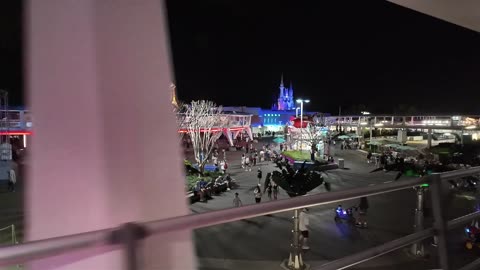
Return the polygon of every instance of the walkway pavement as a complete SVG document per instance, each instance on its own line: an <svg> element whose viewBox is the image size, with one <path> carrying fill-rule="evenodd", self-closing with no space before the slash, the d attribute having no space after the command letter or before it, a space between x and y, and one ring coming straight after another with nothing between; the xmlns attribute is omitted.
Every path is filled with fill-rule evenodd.
<svg viewBox="0 0 480 270"><path fill-rule="evenodd" d="M333 221L335 204L315 207L310 210L311 235L310 242L311 250L305 254L304 261L316 266L378 245L413 232L413 216L415 205L415 191L405 190L369 198L369 229L358 229L345 224L337 224ZM288 256L292 227L291 212L269 215L201 229L195 231L195 240L200 269L204 270L225 269L280 269L280 263ZM338 190L380 184L393 181L396 173L370 173L374 166L366 163L365 154L357 151L334 149L335 158L344 158L346 169L328 172L327 180L332 184L332 190ZM241 152L229 152L227 158L230 163L230 174L240 183L240 188L223 194L206 203L196 203L191 206L192 213L198 213L232 207L233 193L238 192L244 204L254 204L253 187L257 184L256 169L251 172L246 172L240 168L240 160ZM436 267L433 258L419 260L408 255L406 250L399 250L361 264L351 269L426 269ZM472 255L464 254L459 248L462 244L462 231L454 231L452 235L452 251L456 258L455 265L461 265L473 259ZM450 200L454 210L452 216L458 216L468 211L469 203L458 196ZM274 165L269 162L264 162L259 165L264 174L275 169ZM345 201L341 205L348 206L356 205L358 201ZM324 187L316 188L312 193L325 192ZM282 191L279 199L288 199L287 195ZM434 249L427 245L427 250L434 255Z"/></svg>

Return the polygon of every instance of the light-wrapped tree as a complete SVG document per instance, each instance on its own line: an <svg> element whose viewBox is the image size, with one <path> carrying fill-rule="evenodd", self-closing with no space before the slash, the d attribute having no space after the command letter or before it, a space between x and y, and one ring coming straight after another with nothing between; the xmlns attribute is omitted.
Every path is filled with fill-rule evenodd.
<svg viewBox="0 0 480 270"><path fill-rule="evenodd" d="M223 129L226 125L228 120L222 115L222 108L211 101L199 100L201 101L193 101L189 104L183 106L182 113L178 117L182 118L179 121L191 140L194 152L195 161L198 163L198 168L202 174L204 171L205 165L215 145L215 142L219 139L222 134Z"/></svg>

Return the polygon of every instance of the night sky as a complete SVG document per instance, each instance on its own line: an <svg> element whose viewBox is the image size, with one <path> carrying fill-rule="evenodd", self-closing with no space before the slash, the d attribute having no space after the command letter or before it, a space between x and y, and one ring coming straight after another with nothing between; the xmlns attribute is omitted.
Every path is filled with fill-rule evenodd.
<svg viewBox="0 0 480 270"><path fill-rule="evenodd" d="M193 99L210 99L224 105L270 106L277 94L281 73L285 75L285 83L293 82L296 97L307 97L312 99L309 109L336 113L340 105L345 113L363 107L376 113L409 111L480 113L478 103L480 96L480 34L385 1L327 1L285 1L173 0L167 1L177 88L180 99L187 101Z"/></svg>
<svg viewBox="0 0 480 270"><path fill-rule="evenodd" d="M0 3L0 89L9 91L9 105L24 105L23 85L22 50L22 1L10 0L2 0Z"/></svg>
<svg viewBox="0 0 480 270"><path fill-rule="evenodd" d="M335 1L331 4L318 1L295 1L169 0L167 4L169 18L176 83L180 99L187 101L194 99L209 99L224 105L238 105L270 107L277 94L280 77L283 72L287 86L292 80L296 97L311 98L308 109L336 113L341 105L343 112L356 111L360 108L379 113L411 111L438 113L480 113L480 108L477 104L480 100L480 34L384 1ZM0 89L9 89L11 105L23 104L21 0L0 1Z"/></svg>

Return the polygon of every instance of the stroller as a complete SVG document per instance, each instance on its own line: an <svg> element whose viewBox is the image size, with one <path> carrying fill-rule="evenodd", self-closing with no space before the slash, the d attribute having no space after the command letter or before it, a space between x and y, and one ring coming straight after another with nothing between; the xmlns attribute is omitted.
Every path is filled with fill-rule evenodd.
<svg viewBox="0 0 480 270"><path fill-rule="evenodd" d="M473 249L476 245L476 247L480 247L480 230L479 228L478 221L474 220L471 224L465 227L465 231L466 237L465 247L469 250Z"/></svg>
<svg viewBox="0 0 480 270"><path fill-rule="evenodd" d="M355 224L356 220L352 213L355 211L357 211L357 207L351 207L349 208L343 209L341 205L339 205L335 210L335 216L334 218L335 222L339 223L340 222L345 221L352 224Z"/></svg>

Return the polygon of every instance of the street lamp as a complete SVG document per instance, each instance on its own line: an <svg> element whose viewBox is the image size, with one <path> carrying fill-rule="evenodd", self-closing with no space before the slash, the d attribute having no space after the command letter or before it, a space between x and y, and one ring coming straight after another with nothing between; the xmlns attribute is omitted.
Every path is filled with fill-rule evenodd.
<svg viewBox="0 0 480 270"><path fill-rule="evenodd" d="M308 103L311 101L307 99L306 100L302 99L297 99L296 102L299 103L300 103L300 112L301 136L301 142L300 149L304 148L303 147L303 103Z"/></svg>

